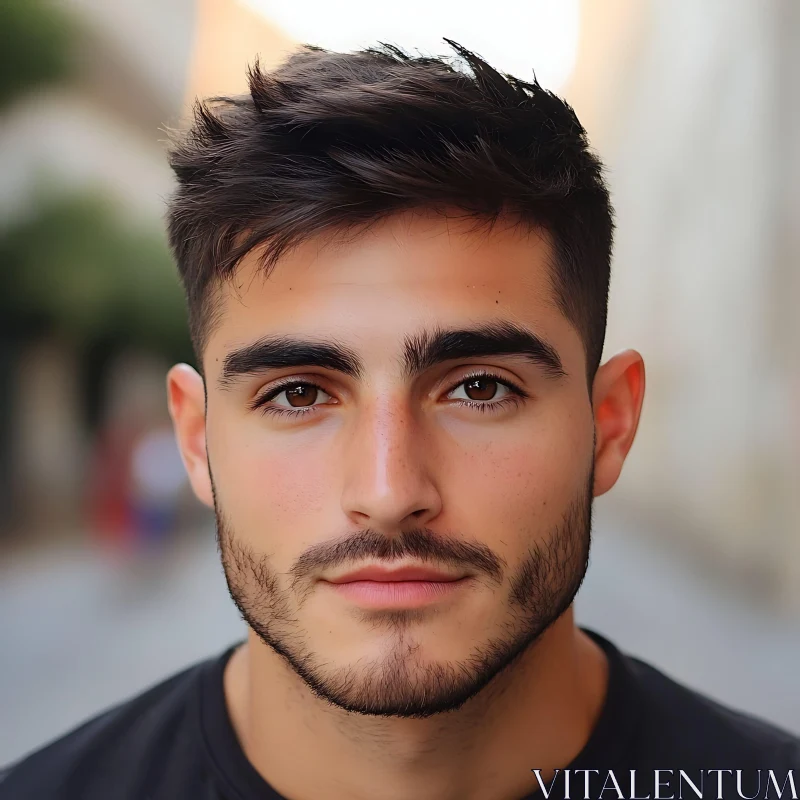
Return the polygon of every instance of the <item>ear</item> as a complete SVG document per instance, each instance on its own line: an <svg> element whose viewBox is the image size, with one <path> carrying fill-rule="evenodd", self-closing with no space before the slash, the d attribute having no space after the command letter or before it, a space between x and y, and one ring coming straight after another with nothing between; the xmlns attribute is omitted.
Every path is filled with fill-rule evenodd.
<svg viewBox="0 0 800 800"><path fill-rule="evenodd" d="M617 482L625 459L633 443L639 422L645 390L645 371L643 359L639 353L633 350L626 350L616 355L598 369L593 385L592 397L596 435L594 485L594 496L599 496L609 491Z"/></svg>
<svg viewBox="0 0 800 800"><path fill-rule="evenodd" d="M177 364L170 369L167 376L168 405L182 459L196 497L208 507L213 508L213 496L206 447L205 406L205 395L203 379L192 367L186 364Z"/></svg>

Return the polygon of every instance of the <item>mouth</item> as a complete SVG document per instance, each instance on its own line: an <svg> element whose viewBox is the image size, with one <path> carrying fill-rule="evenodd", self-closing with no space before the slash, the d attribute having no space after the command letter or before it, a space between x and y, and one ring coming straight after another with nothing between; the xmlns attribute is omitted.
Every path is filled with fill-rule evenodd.
<svg viewBox="0 0 800 800"><path fill-rule="evenodd" d="M377 566L370 566L323 581L337 594L361 607L376 609L408 609L417 608L450 597L470 581L471 576L463 573L450 573L423 566L407 566L393 569Z"/></svg>

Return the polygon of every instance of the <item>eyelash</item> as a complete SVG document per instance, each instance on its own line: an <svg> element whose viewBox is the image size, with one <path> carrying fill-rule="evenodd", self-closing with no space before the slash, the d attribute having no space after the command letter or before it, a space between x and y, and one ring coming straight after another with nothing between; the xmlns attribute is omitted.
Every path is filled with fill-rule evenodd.
<svg viewBox="0 0 800 800"><path fill-rule="evenodd" d="M445 393L449 394L462 385L477 378L493 381L507 388L509 392L502 400L482 402L478 401L460 400L456 401L463 407L468 407L478 410L482 413L492 413L511 406L516 406L525 400L529 398L529 394L519 386L509 380L489 372L480 371L465 376ZM249 406L251 410L259 410L263 415L270 414L294 417L302 416L315 411L319 406L309 406L305 409L290 410L267 404L288 388L300 386L307 386L316 388L324 392L324 388L318 384L307 380L288 380L271 388L268 392L255 400Z"/></svg>

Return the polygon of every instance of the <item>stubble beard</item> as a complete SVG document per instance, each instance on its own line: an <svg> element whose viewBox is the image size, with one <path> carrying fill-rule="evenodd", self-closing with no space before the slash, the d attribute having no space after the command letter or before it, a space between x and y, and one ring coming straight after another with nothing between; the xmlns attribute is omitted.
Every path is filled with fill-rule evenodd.
<svg viewBox="0 0 800 800"><path fill-rule="evenodd" d="M281 587L276 571L265 556L260 556L234 536L214 492L217 540L229 592L243 619L265 645L282 657L316 697L343 710L366 715L409 718L423 718L460 708L529 650L558 618L570 607L588 569L591 534L594 464L588 479L549 537L531 546L511 580L507 598L508 616L499 633L473 645L469 657L449 662L425 662L420 655L420 647L413 635L414 623L424 618L424 612L402 611L382 613L377 624L391 632L394 642L383 657L346 666L328 667L325 655L315 652L312 641L296 617L297 599L291 587ZM423 541L424 532L413 531L391 548L417 555L413 542ZM365 635L369 635L370 626L365 617Z"/></svg>

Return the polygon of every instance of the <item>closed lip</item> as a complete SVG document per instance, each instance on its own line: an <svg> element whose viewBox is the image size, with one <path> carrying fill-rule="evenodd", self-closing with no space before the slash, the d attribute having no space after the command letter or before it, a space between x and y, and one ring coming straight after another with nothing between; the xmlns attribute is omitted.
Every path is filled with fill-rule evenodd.
<svg viewBox="0 0 800 800"><path fill-rule="evenodd" d="M386 567L376 566L368 566L338 577L326 579L329 583L339 584L357 581L371 581L386 582L409 581L453 582L468 576L464 574L454 574L445 572L428 567L420 566L408 566L391 569Z"/></svg>

